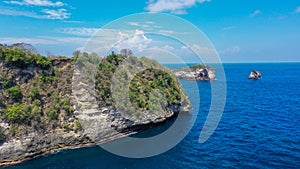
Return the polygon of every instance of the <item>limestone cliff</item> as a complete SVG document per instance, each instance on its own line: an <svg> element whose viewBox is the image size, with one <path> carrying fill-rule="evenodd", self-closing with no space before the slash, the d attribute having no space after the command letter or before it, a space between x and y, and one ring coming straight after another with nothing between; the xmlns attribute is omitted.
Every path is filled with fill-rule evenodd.
<svg viewBox="0 0 300 169"><path fill-rule="evenodd" d="M154 124L163 122L172 117L181 111L187 111L191 106L187 97L176 78L171 72L154 61L146 58L126 57L114 54L108 56L102 59L97 56L90 57L87 53L75 58L48 58L35 54L25 52L21 50L2 46L0 50L0 166L22 161L42 154L51 152L56 150L105 142L119 137L123 134L143 129ZM87 60L100 61L95 64L89 65ZM119 86L112 88L117 81ZM131 106L127 105L126 99L130 102ZM124 68L127 63L127 68L123 70L120 66ZM97 73L92 75L91 70ZM121 87L128 85L127 89Z"/></svg>

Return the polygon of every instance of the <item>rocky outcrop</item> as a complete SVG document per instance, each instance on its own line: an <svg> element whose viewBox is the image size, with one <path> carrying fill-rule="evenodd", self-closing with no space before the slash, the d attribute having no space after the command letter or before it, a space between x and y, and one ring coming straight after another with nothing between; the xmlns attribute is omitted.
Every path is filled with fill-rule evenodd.
<svg viewBox="0 0 300 169"><path fill-rule="evenodd" d="M60 72L60 75L55 75L56 81L52 81L53 84L48 84L48 86L54 85L54 87L45 90L53 90L59 93L60 97L72 99L73 112L68 112L69 115L60 116L56 121L49 121L54 124L44 130L35 130L35 126L29 126L24 133L17 136L10 136L0 143L0 166L14 164L43 154L48 153L62 149L92 145L109 141L133 132L145 129L145 128L165 122L166 120L175 116L182 111L188 111L192 108L189 102L185 102L185 104L172 104L166 107L163 112L150 113L149 111L143 111L139 116L131 115L127 112L123 112L111 106L103 105L99 105L95 97L94 86L75 78L82 76L81 73L76 70L71 59L52 59L51 66L49 69L42 69L32 64L24 68L11 67L7 66L0 60L0 71L12 79L14 84L20 85L22 89L28 87L30 83L34 80L35 84L38 84L42 77L46 75L51 75L55 72ZM51 92L45 92L41 97L42 104L46 104L40 108L51 107L50 101L47 97L51 96ZM11 126L5 119L0 119L0 129L4 129L8 133ZM82 130L74 130L70 126L74 126L75 122L79 120ZM207 78L211 77L208 70L202 77ZM67 125L67 127L55 127L56 124L60 124ZM27 98L28 94L25 94L23 100ZM67 85L72 87L59 88ZM189 100L185 94L184 100ZM0 113L2 108L0 104ZM64 79L63 83L60 81ZM45 114L43 118L47 117ZM50 128L54 126L53 130Z"/></svg>
<svg viewBox="0 0 300 169"><path fill-rule="evenodd" d="M261 78L262 78L262 73L261 72L256 70L252 70L248 78L248 79L257 80Z"/></svg>
<svg viewBox="0 0 300 169"><path fill-rule="evenodd" d="M173 73L180 79L195 80L204 81L208 81L215 80L216 76L215 74L215 70L213 68L209 67L204 67L206 68L195 68L197 69L188 68L177 70Z"/></svg>

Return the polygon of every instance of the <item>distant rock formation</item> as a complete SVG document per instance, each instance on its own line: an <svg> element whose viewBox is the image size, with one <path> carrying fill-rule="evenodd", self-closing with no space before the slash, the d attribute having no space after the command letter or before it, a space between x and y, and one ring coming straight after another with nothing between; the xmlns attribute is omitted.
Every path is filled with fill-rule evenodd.
<svg viewBox="0 0 300 169"><path fill-rule="evenodd" d="M212 69L214 68L203 65L197 65L195 66L191 66L191 67L178 70L177 70L173 73L180 79L194 80L205 81L215 80L216 76L215 75L215 69Z"/></svg>
<svg viewBox="0 0 300 169"><path fill-rule="evenodd" d="M248 78L248 79L257 80L261 78L262 77L262 73L261 72L256 70L252 70Z"/></svg>

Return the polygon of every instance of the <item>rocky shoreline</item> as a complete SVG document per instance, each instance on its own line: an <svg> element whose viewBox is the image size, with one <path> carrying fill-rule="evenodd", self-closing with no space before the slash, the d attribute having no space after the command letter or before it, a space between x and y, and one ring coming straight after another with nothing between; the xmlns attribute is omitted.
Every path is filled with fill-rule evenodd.
<svg viewBox="0 0 300 169"><path fill-rule="evenodd" d="M64 133L61 137L56 133L49 137L56 137L51 139L45 139L42 135L36 135L33 137L25 139L25 141L21 142L21 139L10 140L9 142L2 144L0 150L0 154L9 153L6 151L16 150L18 145L17 143L21 143L22 145L32 149L31 152L33 153L27 153L23 156L18 156L23 152L17 151L19 154L15 154L16 158L13 160L7 159L0 162L0 167L15 165L31 160L38 157L58 152L58 151L79 148L92 147L112 141L118 139L134 134L139 131L143 131L167 122L178 115L178 113L172 113L172 115L164 119L156 122L152 122L147 124L142 124L130 127L121 131L115 133L115 134L105 138L102 138L96 141L92 141L83 131L81 134L75 133ZM48 140L61 140L60 144L54 145L56 143L52 142L47 146L51 145L54 147L43 148L39 151L34 150L34 145L38 146L36 138L40 141L44 142ZM65 141L63 138L67 135L71 136L73 140L79 139L76 141L70 144L66 144L70 141L70 137L65 137Z"/></svg>
<svg viewBox="0 0 300 169"><path fill-rule="evenodd" d="M147 116L147 118L137 119L133 119L129 117L122 117L117 114L115 110L110 110L107 108L102 108L106 111L97 111L83 116L77 113L77 117L81 120L83 126L83 130L79 132L67 132L61 129L53 131L52 133L37 133L35 132L22 137L16 138L3 143L0 146L0 167L5 166L18 164L32 159L41 156L53 153L62 150L76 148L95 146L101 144L133 134L164 123L171 119L176 117L178 113L188 111L191 107L190 103L184 107L179 106L181 105L171 107L164 114Z"/></svg>

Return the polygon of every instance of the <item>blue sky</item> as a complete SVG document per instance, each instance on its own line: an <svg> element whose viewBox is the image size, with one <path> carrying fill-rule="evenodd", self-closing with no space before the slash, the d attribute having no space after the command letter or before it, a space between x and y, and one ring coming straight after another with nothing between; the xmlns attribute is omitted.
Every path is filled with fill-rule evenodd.
<svg viewBox="0 0 300 169"><path fill-rule="evenodd" d="M0 43L5 43L10 44L20 42L30 43L37 47L42 54L46 54L48 50L55 55L62 55L71 56L73 51L83 46L89 38L97 29L114 20L127 15L143 12L160 12L172 14L180 17L192 23L202 30L215 46L223 62L277 62L282 61L291 62L300 61L300 0L281 1L277 0L207 0L126 0L92 1L56 0L5 0L0 2ZM134 25L138 23L130 23Z"/></svg>

